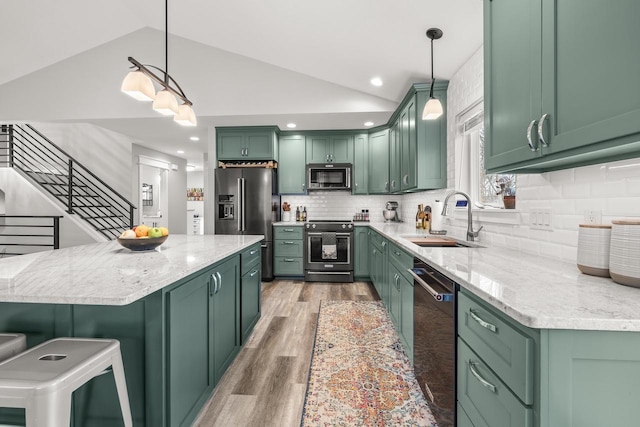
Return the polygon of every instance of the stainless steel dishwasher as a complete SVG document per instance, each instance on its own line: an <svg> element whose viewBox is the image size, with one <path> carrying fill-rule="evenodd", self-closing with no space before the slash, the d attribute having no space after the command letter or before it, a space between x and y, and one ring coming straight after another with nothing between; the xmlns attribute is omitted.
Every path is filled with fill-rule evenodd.
<svg viewBox="0 0 640 427"><path fill-rule="evenodd" d="M456 423L456 305L455 297L457 283L418 259L414 259L414 268L409 270L414 279L414 371L419 384L427 400L439 427L454 427Z"/></svg>

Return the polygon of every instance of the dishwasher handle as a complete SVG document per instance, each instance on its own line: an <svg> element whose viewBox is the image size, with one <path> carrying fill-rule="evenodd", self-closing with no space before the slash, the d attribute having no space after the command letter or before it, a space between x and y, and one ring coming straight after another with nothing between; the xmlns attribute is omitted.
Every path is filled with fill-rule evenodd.
<svg viewBox="0 0 640 427"><path fill-rule="evenodd" d="M425 274L430 276L437 281L435 277L423 268L413 268L407 270L414 278L435 300L439 302L452 302L454 297L453 293L443 292L438 292L431 286L420 277L421 274Z"/></svg>

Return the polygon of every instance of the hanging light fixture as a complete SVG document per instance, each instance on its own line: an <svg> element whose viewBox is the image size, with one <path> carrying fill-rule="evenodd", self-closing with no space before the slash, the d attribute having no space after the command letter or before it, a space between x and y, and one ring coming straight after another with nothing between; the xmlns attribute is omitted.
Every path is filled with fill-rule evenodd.
<svg viewBox="0 0 640 427"><path fill-rule="evenodd" d="M152 65L144 65L133 58L128 56L128 61L133 64L131 68L136 68L128 74L122 82L121 91L134 98L141 101L153 101L152 109L163 115L173 115L176 122L184 126L196 126L197 122L195 114L192 108L192 103L186 96L178 84L168 73L168 0L165 0L165 70L161 69ZM153 80L162 88L156 95ZM150 68L157 70L159 74L154 73ZM178 99L182 102L179 106Z"/></svg>
<svg viewBox="0 0 640 427"><path fill-rule="evenodd" d="M422 120L434 120L438 118L443 114L443 110L441 102L433 96L433 91L435 80L433 69L433 40L442 38L443 33L439 28L431 28L427 30L426 35L431 41L431 76L432 80L430 90L429 99L425 105L422 116Z"/></svg>

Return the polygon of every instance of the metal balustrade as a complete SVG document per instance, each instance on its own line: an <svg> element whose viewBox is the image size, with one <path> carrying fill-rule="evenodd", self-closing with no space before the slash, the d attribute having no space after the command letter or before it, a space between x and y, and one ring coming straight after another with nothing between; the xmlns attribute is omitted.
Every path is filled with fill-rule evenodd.
<svg viewBox="0 0 640 427"><path fill-rule="evenodd" d="M35 216L13 215L0 215L0 258L11 256L20 255L47 250L58 249L60 242L60 219L63 216Z"/></svg>

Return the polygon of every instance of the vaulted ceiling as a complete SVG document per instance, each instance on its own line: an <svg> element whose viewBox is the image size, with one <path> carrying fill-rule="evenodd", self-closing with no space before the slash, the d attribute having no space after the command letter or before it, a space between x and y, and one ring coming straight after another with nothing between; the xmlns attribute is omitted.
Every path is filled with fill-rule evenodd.
<svg viewBox="0 0 640 427"><path fill-rule="evenodd" d="M169 71L192 101L199 123L197 129L179 127L169 118L157 116L146 103L139 103L119 92L120 83L128 70L127 56L165 69L164 40L164 2L157 0L114 0L107 2L80 0L0 1L2 60L0 64L0 121L23 120L89 122L129 135L141 144L173 154L182 147L189 162L200 163L205 145L188 143L188 136L199 134L204 141L208 126L273 124L285 128L286 123L295 122L299 129L331 129L364 128L363 122L385 123L412 83L430 80L430 48L425 29L439 26L444 32L443 38L435 42L435 78L448 80L482 43L482 0L329 0L314 2L307 0L243 0L235 1L169 0ZM384 80L383 87L373 87L369 81L376 75Z"/></svg>

